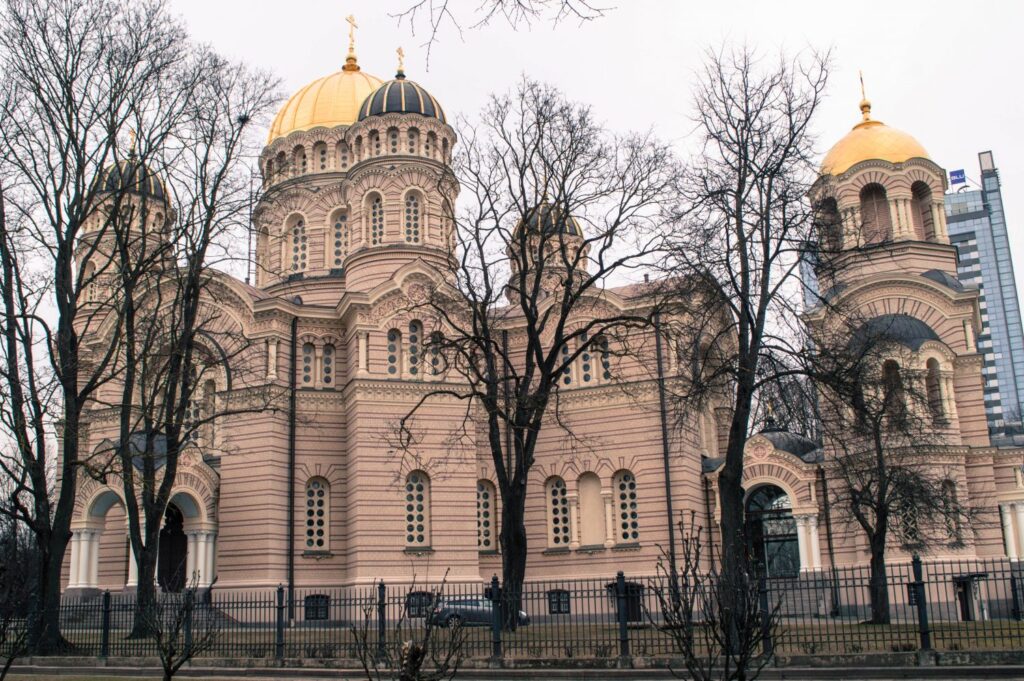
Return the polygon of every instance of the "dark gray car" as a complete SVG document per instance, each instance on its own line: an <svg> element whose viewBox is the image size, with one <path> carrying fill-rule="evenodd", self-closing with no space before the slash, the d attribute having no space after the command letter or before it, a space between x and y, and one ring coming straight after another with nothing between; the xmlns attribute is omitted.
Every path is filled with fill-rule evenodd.
<svg viewBox="0 0 1024 681"><path fill-rule="evenodd" d="M489 599L482 597L457 597L459 598L442 599L433 609L430 615L431 625L450 626L455 626L460 624L464 626L491 626L493 619L493 605ZM529 618L525 612L519 610L518 625L523 626L529 624Z"/></svg>

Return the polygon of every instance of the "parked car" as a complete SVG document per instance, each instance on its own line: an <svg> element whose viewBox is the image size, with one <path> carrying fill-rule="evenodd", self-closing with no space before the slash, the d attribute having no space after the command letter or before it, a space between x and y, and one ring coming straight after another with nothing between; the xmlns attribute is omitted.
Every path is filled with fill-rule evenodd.
<svg viewBox="0 0 1024 681"><path fill-rule="evenodd" d="M493 621L493 605L490 599L480 597L442 598L434 607L430 616L430 621L432 625L449 627L458 625L469 626L491 626ZM520 610L518 614L518 626L527 626L531 620L524 611Z"/></svg>

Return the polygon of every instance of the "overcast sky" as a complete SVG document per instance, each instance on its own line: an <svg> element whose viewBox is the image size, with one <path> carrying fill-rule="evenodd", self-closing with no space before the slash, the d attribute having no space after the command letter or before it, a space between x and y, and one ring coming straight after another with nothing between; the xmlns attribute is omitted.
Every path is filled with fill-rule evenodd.
<svg viewBox="0 0 1024 681"><path fill-rule="evenodd" d="M1018 281L1024 281L1024 93L1021 83L1024 69L1024 1L859 0L855 2L787 1L592 0L595 4L618 5L603 18L589 23L539 24L514 31L502 23L460 34L446 25L427 66L423 30L415 35L389 15L409 6L414 0L171 0L197 39L213 44L222 53L278 73L288 94L342 66L347 48L347 15L354 14L358 22L357 49L361 68L385 80L394 75L397 46L404 48L406 73L434 94L451 117L477 112L490 92L507 90L523 73L559 86L572 98L592 105L597 116L617 130L652 128L687 152L692 130L690 92L706 46L746 41L766 51L834 48L835 63L827 101L817 122L821 153L859 120L858 69L863 71L874 118L915 135L938 164L948 170L964 168L969 178L979 179L977 152L991 149L1000 170ZM452 0L470 13L482 0Z"/></svg>

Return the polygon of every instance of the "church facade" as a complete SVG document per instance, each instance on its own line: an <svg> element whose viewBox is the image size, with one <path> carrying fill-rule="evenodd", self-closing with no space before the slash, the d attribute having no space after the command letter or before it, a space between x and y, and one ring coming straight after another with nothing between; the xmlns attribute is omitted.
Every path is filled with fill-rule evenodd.
<svg viewBox="0 0 1024 681"><path fill-rule="evenodd" d="M200 432L197 444L183 455L161 539L160 583L178 589L184 575L196 575L200 586L243 590L291 584L298 588L440 580L477 582L501 572L498 535L501 507L485 437L454 445L445 435L464 415L464 405L436 400L421 413L427 428L416 460L394 453L385 432L443 377L430 354L431 323L409 312L409 304L448 255L451 235L438 185L458 140L438 99L402 74L386 82L363 71L351 49L343 68L302 88L279 110L260 161L264 190L254 216L256 279L252 285L219 274L209 287L207 304L222 310L224 319L252 342L246 371L212 370L202 389L208 405L242 398L246 391L270 385L289 396L287 408L224 417ZM956 281L956 250L949 245L942 202L946 176L913 138L869 118L869 105L861 122L828 153L823 165L851 261L837 294L871 315L915 319L911 371L937 369L947 446L942 453L960 501L992 518L936 554L963 558L1024 557L1024 459L1020 451L991 448L985 421L980 356L974 338L980 323L977 293ZM707 526L715 525L717 462L727 436L728 413L711 405L665 447L656 381L641 377L627 394L613 379L633 370L599 349L582 357L563 379L561 406L588 447L571 447L557 428L541 436L527 509L530 579L651 574L668 538L669 514L693 513ZM824 503L828 452L800 436L771 428L749 439L744 480L749 502L782 511L795 571L804 573L867 563L867 545L842 510ZM64 586L69 594L134 588L137 573L128 548L122 489L113 475L104 483L84 477L79 487ZM91 415L84 448L91 452L116 431L116 414L98 409ZM607 301L622 308L644 304L631 287L607 291ZM670 357L664 371L679 371Z"/></svg>

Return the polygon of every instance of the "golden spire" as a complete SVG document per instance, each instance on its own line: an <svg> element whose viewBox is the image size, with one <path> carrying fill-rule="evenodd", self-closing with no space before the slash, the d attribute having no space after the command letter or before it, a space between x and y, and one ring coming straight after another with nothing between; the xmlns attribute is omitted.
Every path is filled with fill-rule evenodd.
<svg viewBox="0 0 1024 681"><path fill-rule="evenodd" d="M345 66L342 68L347 71L356 71L360 70L357 61L355 50L355 29L358 28L354 15L349 15L345 20L349 25L349 46Z"/></svg>
<svg viewBox="0 0 1024 681"><path fill-rule="evenodd" d="M396 78L400 78L404 77L404 51L402 47L398 47L396 51L398 58L398 65Z"/></svg>
<svg viewBox="0 0 1024 681"><path fill-rule="evenodd" d="M861 87L862 99L859 106L862 113L863 121L867 121L871 120L870 114L871 112L871 103L866 96L863 75L862 71L859 71L860 85Z"/></svg>

